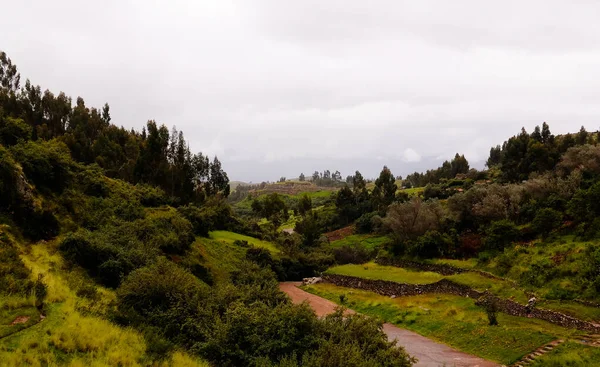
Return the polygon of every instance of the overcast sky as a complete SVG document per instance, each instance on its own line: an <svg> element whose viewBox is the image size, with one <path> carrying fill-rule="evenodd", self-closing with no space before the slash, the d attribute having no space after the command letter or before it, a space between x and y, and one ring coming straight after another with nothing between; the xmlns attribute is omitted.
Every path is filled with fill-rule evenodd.
<svg viewBox="0 0 600 367"><path fill-rule="evenodd" d="M25 78L48 89L83 97L91 107L110 103L113 123L140 129L149 118L184 131L193 150L219 156L232 180L261 181L326 169L340 170L344 176L356 168L372 178L386 163L396 175L434 167L459 151L480 168L491 147L526 127L529 131L546 120L555 134L579 129L582 124L594 132L600 125L600 1L477 1L276 0L132 1L23 0L4 2L0 48L8 53Z"/></svg>

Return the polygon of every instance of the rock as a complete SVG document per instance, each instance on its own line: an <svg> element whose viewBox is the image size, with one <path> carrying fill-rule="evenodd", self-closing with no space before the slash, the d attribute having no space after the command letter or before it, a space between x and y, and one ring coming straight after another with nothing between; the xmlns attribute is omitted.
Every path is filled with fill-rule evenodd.
<svg viewBox="0 0 600 367"><path fill-rule="evenodd" d="M302 285L311 285L316 284L322 282L322 278L320 277L312 277L308 278L303 278Z"/></svg>
<svg viewBox="0 0 600 367"><path fill-rule="evenodd" d="M395 299L396 297L396 295L393 295L389 298Z"/></svg>

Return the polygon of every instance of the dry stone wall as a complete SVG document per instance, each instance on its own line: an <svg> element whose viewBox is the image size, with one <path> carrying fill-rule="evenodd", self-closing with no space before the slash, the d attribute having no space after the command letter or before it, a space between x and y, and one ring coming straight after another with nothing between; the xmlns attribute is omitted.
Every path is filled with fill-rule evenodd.
<svg viewBox="0 0 600 367"><path fill-rule="evenodd" d="M370 291L386 296L411 296L432 293L438 293L449 294L477 299L483 295L483 292L475 290L465 285L459 284L446 279L430 284L409 284L380 280L373 280L349 276L331 274L327 274L322 277L323 281L339 286ZM581 320L558 312L543 309L533 308L530 312L527 307L511 300L506 299L496 298L497 303L500 311L512 316L529 317L540 319L563 327L572 328L595 333L600 333L600 325Z"/></svg>

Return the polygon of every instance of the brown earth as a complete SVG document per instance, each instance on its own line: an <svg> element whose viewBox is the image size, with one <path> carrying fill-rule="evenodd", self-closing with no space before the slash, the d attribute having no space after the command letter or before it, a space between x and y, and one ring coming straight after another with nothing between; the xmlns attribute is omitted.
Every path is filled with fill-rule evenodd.
<svg viewBox="0 0 600 367"><path fill-rule="evenodd" d="M389 323L385 323L382 328L390 340L396 340L412 356L418 358L417 367L437 367L444 366L467 367L498 367L498 364L456 350L444 344L438 343L411 331L399 328ZM280 289L287 294L294 303L308 302L318 316L323 316L333 312L338 305L321 297L306 292L299 288L300 282L285 282L280 284ZM347 313L355 313L351 309Z"/></svg>
<svg viewBox="0 0 600 367"><path fill-rule="evenodd" d="M15 318L16 319L12 321L10 325L12 326L13 325L26 323L29 321L30 317L26 316L19 316Z"/></svg>
<svg viewBox="0 0 600 367"><path fill-rule="evenodd" d="M331 232L325 233L324 236L326 236L330 242L342 239L355 233L354 232L355 227L352 225Z"/></svg>

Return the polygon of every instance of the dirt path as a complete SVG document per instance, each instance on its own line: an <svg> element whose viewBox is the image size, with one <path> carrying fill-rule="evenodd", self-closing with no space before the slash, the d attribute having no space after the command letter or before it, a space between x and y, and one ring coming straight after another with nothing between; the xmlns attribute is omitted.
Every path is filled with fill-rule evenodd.
<svg viewBox="0 0 600 367"><path fill-rule="evenodd" d="M441 366L452 367L496 367L500 365L456 350L446 345L435 342L416 333L403 329L397 327L391 324L387 323L382 327L390 340L396 339L405 349L409 354L416 357L420 361L414 366L423 367L437 367ZM285 282L280 284L280 289L288 295L294 303L300 303L307 300L318 316L323 316L334 311L337 304L325 299L302 290L298 288L299 282ZM349 310L347 311L354 314L354 311Z"/></svg>

